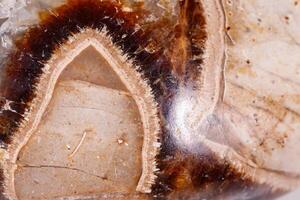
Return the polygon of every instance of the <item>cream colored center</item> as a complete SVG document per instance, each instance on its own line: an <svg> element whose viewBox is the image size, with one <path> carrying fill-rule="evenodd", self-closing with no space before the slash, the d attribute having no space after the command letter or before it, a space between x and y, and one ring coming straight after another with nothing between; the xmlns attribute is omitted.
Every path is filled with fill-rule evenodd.
<svg viewBox="0 0 300 200"><path fill-rule="evenodd" d="M94 194L126 194L134 192L142 171L142 162L143 128L139 112L136 103L119 78L100 54L92 47L88 47L69 64L61 75L57 83L51 100L36 131L19 153L17 163L18 167L15 173L15 187L18 198L26 200L37 199L50 199L71 196L88 196Z"/></svg>

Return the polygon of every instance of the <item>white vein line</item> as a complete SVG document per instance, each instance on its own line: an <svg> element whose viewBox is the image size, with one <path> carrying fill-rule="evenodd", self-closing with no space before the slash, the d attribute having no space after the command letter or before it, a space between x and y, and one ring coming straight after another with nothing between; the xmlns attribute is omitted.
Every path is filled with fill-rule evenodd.
<svg viewBox="0 0 300 200"><path fill-rule="evenodd" d="M74 156L82 144L86 136L87 132L85 130L80 141L74 150L69 156L71 158Z"/></svg>

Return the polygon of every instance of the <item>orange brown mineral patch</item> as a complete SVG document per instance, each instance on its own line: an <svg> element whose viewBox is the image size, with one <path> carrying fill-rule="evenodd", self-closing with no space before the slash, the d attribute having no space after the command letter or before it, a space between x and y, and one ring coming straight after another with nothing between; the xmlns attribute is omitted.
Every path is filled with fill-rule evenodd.
<svg viewBox="0 0 300 200"><path fill-rule="evenodd" d="M230 20L226 23L224 6L221 1L188 0L172 1L129 1L68 0L63 5L40 13L40 23L28 28L23 35L15 39L15 47L1 71L0 88L0 139L4 150L0 199L19 200L54 199L210 199L247 199L272 197L291 189L293 185L299 184L298 169L292 167L293 173L288 173L278 168L264 168L263 162L270 162L268 154L262 159L253 149L264 150L258 144L265 140L265 146L272 150L274 141L281 145L277 150L284 149L289 137L279 129L267 141L258 125L263 118L270 123L265 128L282 121L287 112L278 120L265 99L261 99L228 81L225 76L226 44L226 24L228 38L235 29ZM242 63L250 68L256 64L252 62ZM249 106L253 100L257 103L255 108ZM240 74L253 74L243 69ZM233 64L229 72L237 69ZM261 107L260 112L252 111Z"/></svg>

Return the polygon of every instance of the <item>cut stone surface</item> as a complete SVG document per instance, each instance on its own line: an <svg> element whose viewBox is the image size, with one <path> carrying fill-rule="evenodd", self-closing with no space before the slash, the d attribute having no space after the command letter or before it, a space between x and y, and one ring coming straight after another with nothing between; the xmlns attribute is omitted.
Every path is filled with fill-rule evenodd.
<svg viewBox="0 0 300 200"><path fill-rule="evenodd" d="M93 47L88 47L68 65L56 84L52 98L36 130L19 154L15 174L15 188L18 198L26 200L35 199L50 199L57 197L106 193L127 193L134 192L142 171L142 160L141 155L143 140L143 131L142 124L136 103L129 93L125 91L125 87L107 63Z"/></svg>
<svg viewBox="0 0 300 200"><path fill-rule="evenodd" d="M65 80L80 80L89 82L98 85L118 90L128 91L120 79L113 70L107 61L97 51L94 47L90 46L84 50L65 68L60 77L60 79Z"/></svg>
<svg viewBox="0 0 300 200"><path fill-rule="evenodd" d="M9 55L8 64L1 68L0 89L0 159L2 166L3 183L0 187L0 199L18 200L51 199L175 199L270 199L300 186L300 150L299 146L300 136L299 37L299 0L292 1L280 0L275 3L268 0L211 0L146 1L124 0L116 1L82 0L54 1L34 0L30 4L35 7L41 7L45 11L39 14L40 22L29 27L21 21L29 19L17 14L13 20L7 19L0 28L3 50L13 44L9 33L21 27L25 34L17 37L16 51ZM27 7L24 13L33 13L34 9ZM1 50L0 60L7 54ZM58 1L64 5L56 7Z"/></svg>

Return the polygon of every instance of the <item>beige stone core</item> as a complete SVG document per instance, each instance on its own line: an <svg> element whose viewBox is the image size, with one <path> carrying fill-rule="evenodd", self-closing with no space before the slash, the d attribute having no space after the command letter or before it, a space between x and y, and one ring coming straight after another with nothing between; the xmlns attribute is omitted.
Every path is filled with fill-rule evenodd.
<svg viewBox="0 0 300 200"><path fill-rule="evenodd" d="M45 111L37 128L20 151L16 162L17 166L14 176L14 180L16 196L21 200L44 199L53 199L70 196L86 196L104 194L114 194L123 195L134 193L142 172L143 125L137 105L131 95L117 75L97 50L90 46L81 52L64 70L56 83L52 97Z"/></svg>

